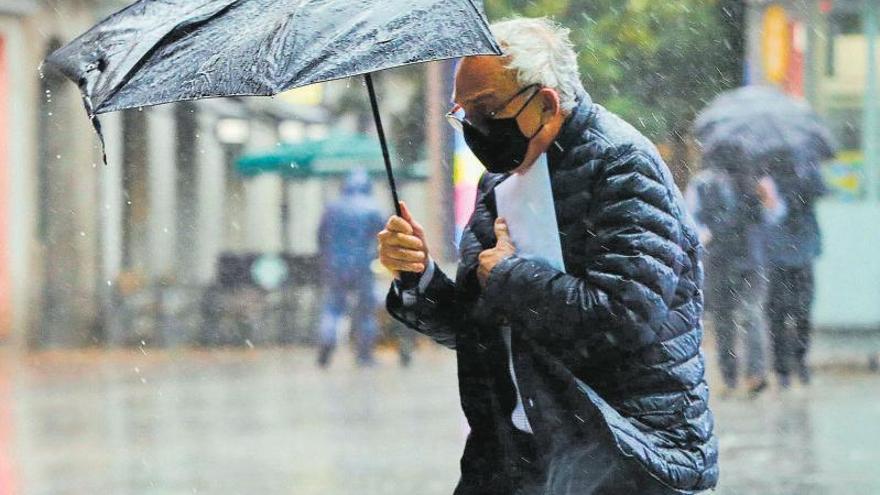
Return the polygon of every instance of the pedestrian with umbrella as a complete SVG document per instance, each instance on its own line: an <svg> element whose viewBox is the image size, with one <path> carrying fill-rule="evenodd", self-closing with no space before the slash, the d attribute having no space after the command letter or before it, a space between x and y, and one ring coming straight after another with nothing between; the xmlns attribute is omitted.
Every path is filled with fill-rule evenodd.
<svg viewBox="0 0 880 495"><path fill-rule="evenodd" d="M827 191L819 166L824 157L802 148L795 150L770 173L776 178L788 210L783 220L770 231L770 285L766 312L769 323L774 353L774 367L780 387L786 388L790 387L791 374L795 373L802 384L810 383L810 371L807 361L812 325L811 313L815 292L813 264L822 251L820 229L816 214L816 203Z"/></svg>
<svg viewBox="0 0 880 495"><path fill-rule="evenodd" d="M820 231L815 214L815 202L825 191L818 164L833 156L835 146L829 130L808 105L773 88L758 86L748 86L721 94L697 117L695 133L702 146L704 163L709 169L718 170L726 165L734 176L771 177L785 211L758 234L766 240L762 243L745 243L742 234L707 245L708 304L729 307L731 287L726 285L717 286L712 281L726 281L725 268L735 257L729 251L748 245L760 250L767 283L750 284L749 295L767 290L766 304L761 304L765 322L769 323L775 370L781 387L788 387L793 367L803 382L810 380L806 359L810 329L810 311L814 293L812 263L821 251ZM727 325L719 322L717 330L722 335L719 350L723 370L729 370L731 344L724 344ZM697 216L707 223L718 222L725 214L707 214L710 209ZM715 203L724 195L712 194ZM693 182L695 191L700 180Z"/></svg>
<svg viewBox="0 0 880 495"><path fill-rule="evenodd" d="M697 224L705 251L706 308L711 317L715 334L718 360L725 386L720 395L726 397L734 394L739 382L741 356L745 356L745 386L747 394L754 397L767 388L767 329L763 310L767 297L768 238L771 226L779 222L786 210L772 177L754 174L737 159L738 153L731 152L729 156L719 154L710 159L704 159L703 169L691 179L686 194L689 208ZM743 337L744 352L737 351L739 336Z"/></svg>
<svg viewBox="0 0 880 495"><path fill-rule="evenodd" d="M457 495L514 494L658 494L691 493L713 488L718 480L717 449L701 352L702 274L697 234L671 175L653 145L636 130L591 100L581 84L576 55L566 30L544 19L514 19L492 26L504 57L465 57L457 71L451 121L487 169L480 182L474 213L462 237L457 275L451 280L430 257L425 231L407 210L391 219L380 236L380 260L394 273L420 273L417 286L399 280L388 293L387 306L394 317L457 352L461 401L471 429L463 457ZM548 167L556 218L546 217L543 222L557 222L565 271L518 252L505 219L498 217L498 189L514 176L524 177L537 167Z"/></svg>
<svg viewBox="0 0 880 495"><path fill-rule="evenodd" d="M592 101L580 83L575 54L566 31L545 20L515 20L495 26L506 49L503 58L476 2L467 0L218 0L196 3L186 0L140 1L114 15L49 58L80 86L91 118L102 112L211 96L267 95L302 85L435 59L466 57L458 72L453 118L464 131L468 144L490 171L483 177L476 211L463 240L459 275L453 284L428 257L423 230L397 199L371 78L366 79L398 213L380 235L380 258L399 275L388 299L389 310L402 322L457 350L461 399L471 430L462 460L458 494L655 494L692 493L714 487L718 479L717 450L701 352L701 269L696 231L684 211L683 200L656 149L634 129ZM566 272L518 256L503 221L496 218L493 189L517 169L522 174L541 154L549 164Z"/></svg>

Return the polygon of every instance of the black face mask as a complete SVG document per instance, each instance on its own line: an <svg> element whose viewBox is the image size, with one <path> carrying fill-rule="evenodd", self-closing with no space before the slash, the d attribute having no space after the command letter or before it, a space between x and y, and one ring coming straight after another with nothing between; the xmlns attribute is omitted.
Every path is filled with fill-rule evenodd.
<svg viewBox="0 0 880 495"><path fill-rule="evenodd" d="M517 120L519 116L540 91L536 91L525 103L515 115L509 118L487 119L483 125L484 131L467 121L462 121L463 133L466 144L490 173L506 173L512 171L521 166L526 156L530 142L544 127L543 123L532 136L525 136L520 129Z"/></svg>

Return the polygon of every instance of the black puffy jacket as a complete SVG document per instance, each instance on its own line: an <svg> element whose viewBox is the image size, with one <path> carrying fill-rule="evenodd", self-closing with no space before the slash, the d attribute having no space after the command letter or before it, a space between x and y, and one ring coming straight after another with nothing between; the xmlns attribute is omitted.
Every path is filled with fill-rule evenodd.
<svg viewBox="0 0 880 495"><path fill-rule="evenodd" d="M542 455L553 458L573 443L611 441L623 457L635 459L650 476L684 493L714 487L718 479L717 448L701 350L702 270L695 227L685 212L680 192L654 146L632 127L583 95L548 154L554 199L567 274L542 263L513 256L497 264L484 291L475 280L479 253L496 245L493 226L496 215L493 188L507 176L487 174L482 178L475 211L461 242L459 270L454 283L439 271L413 304L405 304L394 288L388 296L388 310L400 321L457 351L461 400L472 431L461 463L460 493L484 493L505 466L506 439L512 431L509 418L515 399L498 322L502 319L511 325L513 362L526 411ZM597 435L590 425L598 423L605 434Z"/></svg>

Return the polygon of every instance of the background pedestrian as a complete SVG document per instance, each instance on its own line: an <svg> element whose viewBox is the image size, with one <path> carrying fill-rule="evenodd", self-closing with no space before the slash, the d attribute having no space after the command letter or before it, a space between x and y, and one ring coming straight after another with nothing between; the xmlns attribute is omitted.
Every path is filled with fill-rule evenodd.
<svg viewBox="0 0 880 495"><path fill-rule="evenodd" d="M323 308L319 324L320 346L318 360L319 367L327 367L336 345L341 321L349 309L352 333L357 339L357 360L359 365L366 366L373 364L373 350L377 334L376 307L377 303L374 293L374 279L370 264L375 257L375 237L384 225L383 216L372 193L372 184L366 172L360 170L351 173L344 183L339 199L329 204L323 214L318 233L323 285Z"/></svg>
<svg viewBox="0 0 880 495"><path fill-rule="evenodd" d="M769 297L766 312L772 338L775 371L780 384L783 388L790 386L790 374L794 370L803 384L810 381L810 374L806 359L809 347L811 328L811 312L815 291L813 271L814 260L821 254L821 235L816 215L816 201L825 194L826 189L819 167L819 161L808 153L795 153L784 157L774 164L771 172L779 185L780 193L787 206L787 213L779 223L771 227L769 238L770 248Z"/></svg>
<svg viewBox="0 0 880 495"><path fill-rule="evenodd" d="M726 387L721 394L728 395L738 386L739 356L737 349L737 335L743 335L746 359L746 388L749 394L757 394L766 387L766 326L763 309L767 294L767 246L768 226L779 221L785 210L784 203L779 195L774 180L768 176L756 178L747 170L740 169L735 162L713 162L712 166L705 168L691 180L686 194L691 211L697 223L706 254L704 260L706 284L705 296L707 309L714 327L719 363Z"/></svg>

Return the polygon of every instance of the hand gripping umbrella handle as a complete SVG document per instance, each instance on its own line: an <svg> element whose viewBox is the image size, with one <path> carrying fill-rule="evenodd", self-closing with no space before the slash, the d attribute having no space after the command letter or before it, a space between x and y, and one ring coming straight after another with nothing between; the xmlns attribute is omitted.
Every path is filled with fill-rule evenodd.
<svg viewBox="0 0 880 495"><path fill-rule="evenodd" d="M402 216L400 203L392 168L389 150L379 110L377 98L371 74L367 72L365 79L369 95L376 128L379 138L383 155L384 162L396 213L398 216ZM400 273L400 281L402 288L406 289L418 287L420 276L414 273Z"/></svg>

